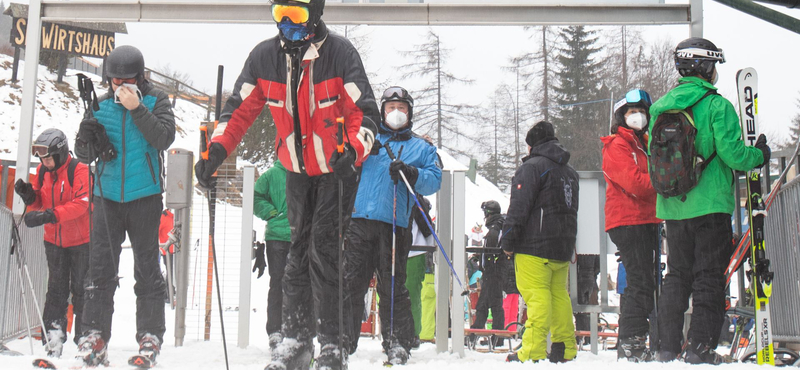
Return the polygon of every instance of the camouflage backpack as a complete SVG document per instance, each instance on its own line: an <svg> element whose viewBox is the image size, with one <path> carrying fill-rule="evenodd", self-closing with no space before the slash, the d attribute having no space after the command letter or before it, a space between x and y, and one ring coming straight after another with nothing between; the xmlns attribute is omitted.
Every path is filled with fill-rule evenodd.
<svg viewBox="0 0 800 370"><path fill-rule="evenodd" d="M667 110L656 119L651 132L649 169L651 181L655 190L665 198L680 196L683 202L686 198L686 194L698 184L702 172L716 156L716 151L707 159L703 158L697 151L695 144L697 132L692 112L692 107L710 95L716 94L716 90L710 90L691 106L684 109Z"/></svg>

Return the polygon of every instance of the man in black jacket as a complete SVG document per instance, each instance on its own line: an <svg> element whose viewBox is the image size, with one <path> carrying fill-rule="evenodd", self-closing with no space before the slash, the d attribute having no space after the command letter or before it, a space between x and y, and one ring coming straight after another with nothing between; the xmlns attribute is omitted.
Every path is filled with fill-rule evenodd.
<svg viewBox="0 0 800 370"><path fill-rule="evenodd" d="M479 263L482 274L481 292L477 303L475 320L470 328L485 329L489 311L491 309L493 319L492 330L504 330L505 320L503 306L503 276L501 268L501 258L505 258L499 250L499 239L503 224L504 218L501 212L501 207L497 201L492 200L482 203L481 207L484 213L486 226L489 230L484 238L484 248L489 249L498 249L496 253L481 253ZM492 337L494 347L502 345L504 339ZM470 340L474 340L474 336L471 336Z"/></svg>
<svg viewBox="0 0 800 370"><path fill-rule="evenodd" d="M501 246L507 255L515 254L517 287L528 305L526 326L522 347L519 351L508 356L507 361L540 361L546 357L547 333L551 334L552 345L549 357L551 362L561 362L573 359L577 354L572 317L572 305L566 289L569 262L574 253L576 241L579 179L576 171L567 164L571 154L556 140L552 124L542 120L527 133L526 141L530 147L530 154L516 172L512 182L510 205L505 223Z"/></svg>

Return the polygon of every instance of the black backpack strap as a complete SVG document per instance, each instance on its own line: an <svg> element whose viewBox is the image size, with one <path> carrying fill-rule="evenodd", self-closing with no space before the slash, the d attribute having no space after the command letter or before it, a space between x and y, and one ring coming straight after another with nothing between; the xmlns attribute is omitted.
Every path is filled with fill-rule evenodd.
<svg viewBox="0 0 800 370"><path fill-rule="evenodd" d="M70 158L70 160L68 164L68 180L71 188L72 186L73 188L74 180L74 176L76 168L79 162L75 159L74 158Z"/></svg>
<svg viewBox="0 0 800 370"><path fill-rule="evenodd" d="M42 188L44 179L44 171L43 166L44 165L40 164L37 169L38 176L38 180L40 189Z"/></svg>

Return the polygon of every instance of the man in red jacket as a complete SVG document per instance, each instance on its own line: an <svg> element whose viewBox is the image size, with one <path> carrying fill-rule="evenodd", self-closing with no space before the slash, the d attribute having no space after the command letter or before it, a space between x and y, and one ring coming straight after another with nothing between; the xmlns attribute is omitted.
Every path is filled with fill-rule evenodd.
<svg viewBox="0 0 800 370"><path fill-rule="evenodd" d="M88 267L89 245L89 192L91 187L87 166L70 157L67 137L59 129L46 129L36 140L32 147L32 154L40 158L41 162L37 169L36 179L32 184L18 180L14 189L31 211L27 212L24 219L28 227L45 226L44 243L49 272L48 285L43 315L47 344L46 348L48 356L60 357L66 337L67 319L66 315L71 292L72 296L73 312L78 319L74 320L76 333L81 333L81 317L84 297L83 280ZM78 336L73 339L77 345Z"/></svg>
<svg viewBox="0 0 800 370"><path fill-rule="evenodd" d="M272 361L266 369L307 369L313 355L313 340L315 333L322 348L314 363L317 368L340 369L338 289L339 262L338 249L339 230L347 230L358 185L357 169L370 153L380 117L373 93L358 52L346 38L330 33L321 18L325 0L273 0L271 10L279 31L278 36L261 42L251 52L228 100L213 135L207 160L199 160L195 167L198 183L205 188L214 186L213 173L233 150L265 106L269 107L277 132L275 143L278 158L287 171L286 198L292 243L288 254L283 282L282 342L272 353ZM337 118L345 119L341 130Z"/></svg>

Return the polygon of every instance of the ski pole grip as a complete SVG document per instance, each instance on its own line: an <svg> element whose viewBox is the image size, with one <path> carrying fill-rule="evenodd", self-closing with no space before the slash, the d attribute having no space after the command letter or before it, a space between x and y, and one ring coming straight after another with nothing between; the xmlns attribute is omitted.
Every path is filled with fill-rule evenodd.
<svg viewBox="0 0 800 370"><path fill-rule="evenodd" d="M341 154L342 153L344 153L344 117L337 117L336 120L338 128L338 133L337 152Z"/></svg>
<svg viewBox="0 0 800 370"><path fill-rule="evenodd" d="M396 158L390 146L389 145L388 140L387 142L383 144L383 146L385 149L387 153L387 154L392 161L394 161Z"/></svg>
<svg viewBox="0 0 800 370"><path fill-rule="evenodd" d="M200 130L200 139L201 157L204 161L209 159L208 127L204 125L201 125Z"/></svg>

